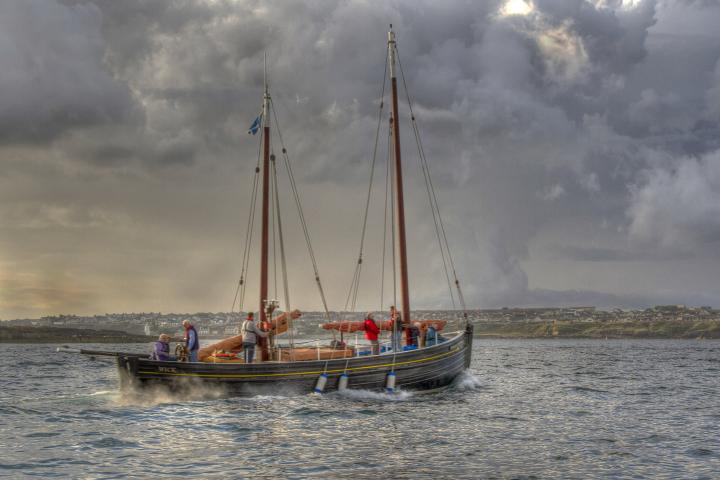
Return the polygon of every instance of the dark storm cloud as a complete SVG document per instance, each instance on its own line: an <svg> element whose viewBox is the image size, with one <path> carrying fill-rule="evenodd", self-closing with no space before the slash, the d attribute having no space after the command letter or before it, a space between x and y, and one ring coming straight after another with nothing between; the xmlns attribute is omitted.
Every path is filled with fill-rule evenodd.
<svg viewBox="0 0 720 480"><path fill-rule="evenodd" d="M402 64L470 304L486 306L540 303L641 303L663 297L652 293L654 286L669 291L678 261L691 258L717 262L718 214L717 150L720 146L720 39L716 30L720 9L715 2L536 0L525 15L505 15L505 1L289 2L280 1L214 2L76 1L3 3L0 18L0 128L3 162L0 216L5 222L5 265L38 273L50 268L77 293L89 291L82 279L117 266L118 309L139 298L148 309L222 304L224 288L237 275L228 256L238 244L248 185L257 155L256 139L244 133L259 110L263 78L263 52L267 52L271 91L308 208L308 219L324 256L321 266L333 297L344 297L343 277L350 274L377 119L387 23L395 24ZM448 304L432 242L416 242L411 248L415 302L436 307ZM411 134L405 119L402 137L407 169L409 221L415 239L433 239ZM24 237L40 230L72 252L70 232L85 228L87 235L75 248L91 250L79 268L55 260L42 266ZM183 258L184 273L167 286L155 273L142 272L143 263L167 270L173 257ZM705 270L692 286L684 281L674 300L693 289L708 292L693 298L720 298ZM104 241L118 249L116 260L87 261L101 245ZM611 264L618 274L588 275L577 281L589 261L599 270ZM387 101L379 150L382 160L386 152ZM14 278L5 282L17 291L36 292ZM625 281L629 269L647 282ZM141 244L143 252L134 254L123 246ZM657 269L664 265L666 278L658 280ZM220 226L230 218L231 232Z"/></svg>
<svg viewBox="0 0 720 480"><path fill-rule="evenodd" d="M645 248L638 250L633 250L629 249L571 246L558 246L555 251L558 258L589 262L614 262L637 261L662 261L669 258L668 252ZM672 258L677 259L677 258L684 259L692 257L692 252L685 252L680 252Z"/></svg>
<svg viewBox="0 0 720 480"><path fill-rule="evenodd" d="M104 64L105 42L101 32L102 13L93 5L78 5L71 7L44 1L29 0L25 2L5 2L0 5L0 64L3 72L0 79L0 141L4 143L50 141L69 129L91 125L120 122L136 114L134 102L126 85L115 80Z"/></svg>

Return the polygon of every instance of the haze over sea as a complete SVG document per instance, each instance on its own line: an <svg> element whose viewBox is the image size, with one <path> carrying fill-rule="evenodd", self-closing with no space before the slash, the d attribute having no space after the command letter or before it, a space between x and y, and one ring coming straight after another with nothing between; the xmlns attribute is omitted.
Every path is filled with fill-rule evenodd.
<svg viewBox="0 0 720 480"><path fill-rule="evenodd" d="M452 388L437 394L392 396L368 392L352 392L346 395L284 395L243 398L178 399L170 398L132 398L119 394L114 363L55 353L52 345L0 345L2 386L0 397L0 477L19 478L176 478L180 476L207 478L273 477L278 478L475 478L482 477L511 478L717 478L720 471L720 343L712 341L642 340L476 340L472 368ZM146 345L103 345L103 349L144 350Z"/></svg>

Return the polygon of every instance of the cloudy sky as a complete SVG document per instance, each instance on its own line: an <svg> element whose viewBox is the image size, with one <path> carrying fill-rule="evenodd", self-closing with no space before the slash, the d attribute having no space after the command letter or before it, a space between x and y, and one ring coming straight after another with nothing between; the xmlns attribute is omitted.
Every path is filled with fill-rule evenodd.
<svg viewBox="0 0 720 480"><path fill-rule="evenodd" d="M88 314L121 311L229 311L239 274L258 139L245 133L261 104L264 51L282 131L296 174L331 310L343 307L356 259L382 82L388 24L392 22L455 259L469 306L556 305L641 306L659 303L720 304L720 3L714 0L359 1L84 1L21 0L0 2L0 319L63 313ZM424 308L447 307L449 300L415 148L406 117L402 122L413 305ZM302 237L285 196L292 303L314 310L320 306ZM359 308L378 308L383 185L378 183L373 197ZM256 273L251 276L247 299L257 298ZM382 163L386 149L384 135L379 150Z"/></svg>

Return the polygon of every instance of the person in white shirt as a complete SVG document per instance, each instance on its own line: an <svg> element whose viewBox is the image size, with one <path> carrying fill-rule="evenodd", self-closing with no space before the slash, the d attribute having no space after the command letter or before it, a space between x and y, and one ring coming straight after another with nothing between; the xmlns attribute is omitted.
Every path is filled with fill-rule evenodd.
<svg viewBox="0 0 720 480"><path fill-rule="evenodd" d="M241 334L243 337L243 345L244 359L245 363L253 363L255 348L258 337L267 337L269 333L261 330L254 322L254 314L249 311L247 318L243 323L241 327Z"/></svg>

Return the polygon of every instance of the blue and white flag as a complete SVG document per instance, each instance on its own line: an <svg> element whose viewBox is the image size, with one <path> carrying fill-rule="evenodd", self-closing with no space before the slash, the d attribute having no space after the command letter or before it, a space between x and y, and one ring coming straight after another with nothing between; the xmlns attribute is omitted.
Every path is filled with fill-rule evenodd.
<svg viewBox="0 0 720 480"><path fill-rule="evenodd" d="M258 131L260 128L262 124L262 113L255 118L255 119L252 123L248 131L248 135L249 134L255 135Z"/></svg>

